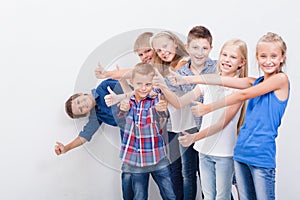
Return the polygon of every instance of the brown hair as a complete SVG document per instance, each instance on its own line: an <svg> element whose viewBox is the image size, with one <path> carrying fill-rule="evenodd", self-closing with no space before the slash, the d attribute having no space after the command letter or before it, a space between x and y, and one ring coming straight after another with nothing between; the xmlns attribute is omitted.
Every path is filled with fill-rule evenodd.
<svg viewBox="0 0 300 200"><path fill-rule="evenodd" d="M187 40L187 44L188 44L192 41L190 40L197 39L207 39L209 42L211 46L212 44L212 36L210 32L206 27L202 26L196 26L194 27L189 31Z"/></svg>
<svg viewBox="0 0 300 200"><path fill-rule="evenodd" d="M77 94L74 94L71 96L69 98L65 103L65 111L69 117L73 119L76 118L84 117L88 114L78 115L74 115L73 111L72 110L72 106L73 100L74 100L82 94L79 93L75 93Z"/></svg>

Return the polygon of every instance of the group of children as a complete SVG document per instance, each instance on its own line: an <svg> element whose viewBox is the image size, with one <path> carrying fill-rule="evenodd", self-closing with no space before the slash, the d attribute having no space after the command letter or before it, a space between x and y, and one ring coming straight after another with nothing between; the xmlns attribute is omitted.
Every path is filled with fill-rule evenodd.
<svg viewBox="0 0 300 200"><path fill-rule="evenodd" d="M197 191L197 174L199 175L204 199L231 199L231 187L234 176L236 180L240 199L275 199L275 155L276 151L275 140L289 97L289 81L287 76L282 70L286 60L286 44L276 33L268 33L259 39L256 48L256 57L260 70L265 74L258 78L248 77L248 56L246 43L239 39L231 39L222 46L218 60L211 60L209 56L212 46L212 37L209 30L202 26L195 26L189 32L186 45L171 31L163 31L156 34L148 32L142 34L135 40L134 51L142 60L132 69L108 71L100 67L95 70L96 78L110 78L103 81L92 94L75 94L66 103L66 110L69 116L73 118L89 115L89 121L75 140L65 146L58 141L54 149L58 156L90 140L102 122L115 126L120 126L121 140L120 157L122 161L122 187L123 199L147 199L150 174L156 183L163 199L196 199ZM129 84L126 79L130 79Z"/></svg>

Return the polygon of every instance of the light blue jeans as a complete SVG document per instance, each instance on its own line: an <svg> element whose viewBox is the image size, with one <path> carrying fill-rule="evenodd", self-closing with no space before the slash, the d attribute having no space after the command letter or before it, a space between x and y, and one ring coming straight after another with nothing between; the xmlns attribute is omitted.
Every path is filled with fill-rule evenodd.
<svg viewBox="0 0 300 200"><path fill-rule="evenodd" d="M232 157L223 157L206 155L199 153L200 165L200 175L202 187L202 192L203 190L205 200L231 200L231 195L232 181L234 170L234 166Z"/></svg>
<svg viewBox="0 0 300 200"><path fill-rule="evenodd" d="M239 191L240 196L240 200L274 200L275 198L275 169L273 168L267 168L257 167L243 163L235 161L234 160L235 174L237 183Z"/></svg>

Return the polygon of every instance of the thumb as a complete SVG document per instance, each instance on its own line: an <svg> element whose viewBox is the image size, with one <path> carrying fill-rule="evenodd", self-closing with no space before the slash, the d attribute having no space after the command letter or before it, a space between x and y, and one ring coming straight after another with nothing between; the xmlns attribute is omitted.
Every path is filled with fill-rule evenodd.
<svg viewBox="0 0 300 200"><path fill-rule="evenodd" d="M109 85L107 88L107 89L110 94L116 94L114 92L110 87Z"/></svg>
<svg viewBox="0 0 300 200"><path fill-rule="evenodd" d="M158 98L160 102L161 101L165 100L165 96L162 94L158 94Z"/></svg>
<svg viewBox="0 0 300 200"><path fill-rule="evenodd" d="M95 70L97 72L104 73L106 71L102 66L99 61L98 66Z"/></svg>
<svg viewBox="0 0 300 200"><path fill-rule="evenodd" d="M98 68L103 69L104 69L101 64L102 63L98 62Z"/></svg>
<svg viewBox="0 0 300 200"><path fill-rule="evenodd" d="M187 131L182 131L183 136L184 135L188 135L190 133L185 132Z"/></svg>
<svg viewBox="0 0 300 200"><path fill-rule="evenodd" d="M119 71L120 69L119 65L117 63L116 65L116 70Z"/></svg>

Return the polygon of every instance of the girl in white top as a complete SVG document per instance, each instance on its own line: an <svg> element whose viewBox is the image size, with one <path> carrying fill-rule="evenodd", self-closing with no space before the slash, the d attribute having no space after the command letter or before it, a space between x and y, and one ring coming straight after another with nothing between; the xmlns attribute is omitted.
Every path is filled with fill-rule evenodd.
<svg viewBox="0 0 300 200"><path fill-rule="evenodd" d="M218 110L204 116L203 119L201 128L199 132L194 134L191 134L184 132L184 136L179 137L179 142L184 146L188 146L194 143L194 148L200 153L200 175L202 187L205 199L231 199L231 186L234 170L232 157L239 125L243 119L242 103L238 103L226 108ZM218 64L218 69L220 76L241 77L246 77L248 69L247 60L247 48L246 43L238 39L233 39L226 42L221 49ZM166 98L174 107L179 108L190 103L198 104L198 102L192 101L201 95L204 95L204 102L207 103L213 102L230 94L237 90L220 86L199 85L192 91L180 97L177 96L161 83L159 81L159 86L162 90ZM192 112L197 116L197 106L192 107Z"/></svg>

